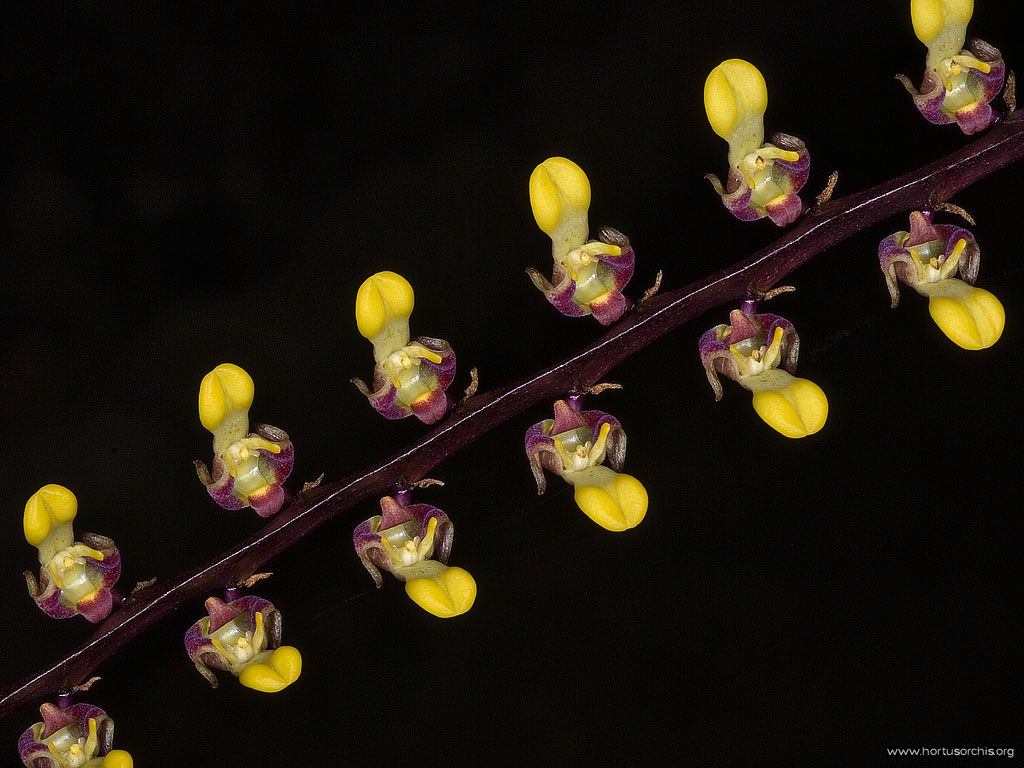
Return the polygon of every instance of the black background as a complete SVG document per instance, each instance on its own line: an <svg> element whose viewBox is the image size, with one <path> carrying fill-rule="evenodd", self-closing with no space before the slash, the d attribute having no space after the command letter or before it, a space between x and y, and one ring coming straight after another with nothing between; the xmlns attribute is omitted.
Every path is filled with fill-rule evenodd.
<svg viewBox="0 0 1024 768"><path fill-rule="evenodd" d="M700 97L707 70L732 55L756 61L769 83L768 128L802 136L812 151L811 195L838 168L840 196L917 167L965 143L957 128L926 125L892 74L921 75L925 48L912 36L907 3L549 3L438 17L436 9L347 10L340 3L268 12L252 7L161 10L82 2L38 6L9 18L2 47L4 264L2 417L3 679L19 678L75 646L92 631L83 619L52 623L26 597L20 571L37 565L21 534L22 504L43 483L68 485L81 503L76 527L115 537L125 560L121 586L190 569L261 526L254 513L220 511L197 481L190 461L211 456L194 408L199 379L219 361L240 363L257 381L252 418L286 428L298 447L294 481L343 477L424 433L420 423L381 421L347 380L372 373L371 346L356 333L351 309L358 284L374 270L400 270L418 291L412 333L447 337L459 353L458 390L475 364L487 390L565 357L602 333L593 319L562 319L528 283L524 268L550 269L549 243L530 216L526 182L534 165L554 153L574 158L592 179L591 225L610 224L630 235L638 251L634 296L662 269L669 289L728 265L776 237L774 225L733 221L701 176L725 171L725 144L708 129ZM1019 617L1021 372L1020 167L1000 172L955 199L978 218L982 284L1005 302L1008 328L995 349L969 354L944 339L913 292L892 312L876 257L877 240L907 224L902 212L820 257L790 278L799 289L771 306L796 324L803 342L799 371L829 393L830 420L819 436L789 442L761 423L736 385L715 405L696 354L697 335L727 317L723 307L652 345L608 376L626 387L588 402L620 417L630 437L626 469L649 487L651 508L639 529L612 536L579 514L564 483L538 499L520 443L525 428L550 413L543 404L486 436L432 473L448 484L416 496L446 509L457 525L452 561L475 574L480 595L468 616L441 622L416 609L393 579L377 592L351 549L351 527L376 511L371 502L321 528L268 566L275 574L258 589L285 613L285 640L304 653L302 681L272 698L225 681L213 692L184 657L181 634L203 612L200 602L149 631L97 671L104 678L86 698L108 709L138 765L458 763L594 764L881 763L886 746L1012 746L1019 715ZM1001 48L1012 68L1024 57L1013 3L979 2L970 31ZM29 707L0 725L0 743L13 763L17 733L38 718Z"/></svg>

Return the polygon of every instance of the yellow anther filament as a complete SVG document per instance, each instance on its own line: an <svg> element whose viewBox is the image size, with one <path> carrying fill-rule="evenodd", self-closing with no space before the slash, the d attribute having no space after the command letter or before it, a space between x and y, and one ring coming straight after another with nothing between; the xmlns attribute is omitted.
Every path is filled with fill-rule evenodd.
<svg viewBox="0 0 1024 768"><path fill-rule="evenodd" d="M95 751L98 745L97 725L95 719L96 718L88 718L88 737L85 743L85 750L87 754L92 755Z"/></svg>
<svg viewBox="0 0 1024 768"><path fill-rule="evenodd" d="M417 553L420 559L427 557L432 552L437 525L437 517L428 520L427 529L423 538L422 542L420 542L417 549Z"/></svg>
<svg viewBox="0 0 1024 768"><path fill-rule="evenodd" d="M608 436L611 429L611 424L606 422L602 425L597 438L590 452L591 455L603 458Z"/></svg>
<svg viewBox="0 0 1024 768"><path fill-rule="evenodd" d="M428 360L434 364L440 364L443 358L433 351L422 345L415 344L404 347L406 353L415 357Z"/></svg>
<svg viewBox="0 0 1024 768"><path fill-rule="evenodd" d="M985 74L990 74L991 68L989 64L969 55L963 54L952 57L954 64L951 70L955 73L959 73L959 67L954 65L960 65L968 68L977 70Z"/></svg>
<svg viewBox="0 0 1024 768"><path fill-rule="evenodd" d="M264 627L264 617L262 611L257 611L255 615L255 630L252 639L252 644L256 652L262 651L266 645L266 633Z"/></svg>
<svg viewBox="0 0 1024 768"><path fill-rule="evenodd" d="M942 267L942 276L944 277L949 274L955 269L965 250L968 241L961 237L955 245L951 253Z"/></svg>

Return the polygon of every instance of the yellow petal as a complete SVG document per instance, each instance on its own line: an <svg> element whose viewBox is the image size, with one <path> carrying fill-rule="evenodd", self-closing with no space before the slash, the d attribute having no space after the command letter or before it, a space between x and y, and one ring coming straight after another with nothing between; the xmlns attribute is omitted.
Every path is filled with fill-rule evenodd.
<svg viewBox="0 0 1024 768"><path fill-rule="evenodd" d="M278 692L297 680L301 674L302 664L301 654L297 649L291 646L281 646L272 653L266 662L253 664L245 668L239 676L239 680L243 686L263 692L271 693Z"/></svg>
<svg viewBox="0 0 1024 768"><path fill-rule="evenodd" d="M411 284L399 274L389 271L381 271L367 278L358 289L355 305L355 313L358 330L363 337L372 340L394 321L403 319L407 322L414 308L414 293Z"/></svg>
<svg viewBox="0 0 1024 768"><path fill-rule="evenodd" d="M468 612L475 601L477 590L476 582L468 572L458 567L449 567L432 577L424 577L408 580L405 588L407 595L422 609L435 616L442 618L450 618Z"/></svg>
<svg viewBox="0 0 1024 768"><path fill-rule="evenodd" d="M911 14L913 27L916 35L920 41L928 45L937 39L945 26L950 25L966 26L973 13L974 0L911 0Z"/></svg>
<svg viewBox="0 0 1024 768"><path fill-rule="evenodd" d="M777 431L789 438L801 438L817 432L825 425L828 412L828 403L824 392L813 382L800 378L794 378L789 384L776 390L766 389L755 392L753 396L754 409L763 420Z"/></svg>
<svg viewBox="0 0 1024 768"><path fill-rule="evenodd" d="M222 363L203 377L200 387L199 396L199 414L201 422L206 429L213 433L230 411L247 411L252 403L254 392L253 380L245 370L238 366L230 363Z"/></svg>
<svg viewBox="0 0 1024 768"><path fill-rule="evenodd" d="M933 295L929 300L929 314L946 336L959 346L969 350L978 350L987 348L996 343L1002 334L1005 323L1005 312L1001 303L994 295L983 289L973 287L958 296Z"/></svg>
<svg viewBox="0 0 1024 768"><path fill-rule="evenodd" d="M575 162L563 157L551 157L536 167L530 177L529 188L532 211L539 228L550 236L562 221L568 209L588 211L591 200L591 190L588 178L583 170Z"/></svg>
<svg viewBox="0 0 1024 768"><path fill-rule="evenodd" d="M77 500L72 491L58 484L48 484L41 488L29 498L24 508L23 527L26 540L33 546L39 546L46 538L54 526L73 521L77 513Z"/></svg>
<svg viewBox="0 0 1024 768"><path fill-rule="evenodd" d="M602 486L586 485L576 485L574 495L577 505L590 519L608 531L619 532L636 527L645 517L648 506L648 496L646 490L640 481L630 475L614 473L614 477Z"/></svg>
<svg viewBox="0 0 1024 768"><path fill-rule="evenodd" d="M767 90L764 78L755 66L742 59L729 59L716 66L708 76L704 88L704 103L707 115L713 131L723 139L729 140L742 123L753 115L760 119L767 107Z"/></svg>
<svg viewBox="0 0 1024 768"><path fill-rule="evenodd" d="M110 751L103 759L102 768L133 768L134 763L131 754L124 750L116 749Z"/></svg>

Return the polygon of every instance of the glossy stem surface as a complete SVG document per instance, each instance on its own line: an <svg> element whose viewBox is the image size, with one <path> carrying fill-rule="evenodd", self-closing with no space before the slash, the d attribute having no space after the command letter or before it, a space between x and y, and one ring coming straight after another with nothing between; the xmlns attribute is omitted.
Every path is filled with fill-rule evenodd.
<svg viewBox="0 0 1024 768"><path fill-rule="evenodd" d="M1024 116L1020 110L1009 115L978 140L937 161L885 183L825 204L772 244L741 261L706 278L656 296L583 350L516 383L472 397L438 426L401 452L342 480L327 483L297 497L262 528L234 547L187 573L149 586L126 599L79 649L0 692L0 717L86 679L101 663L149 627L182 606L238 584L309 532L369 497L385 495L398 485L416 480L485 433L540 401L548 401L591 386L625 359L692 318L718 305L760 295L801 265L840 242L892 215L934 206L1024 156Z"/></svg>

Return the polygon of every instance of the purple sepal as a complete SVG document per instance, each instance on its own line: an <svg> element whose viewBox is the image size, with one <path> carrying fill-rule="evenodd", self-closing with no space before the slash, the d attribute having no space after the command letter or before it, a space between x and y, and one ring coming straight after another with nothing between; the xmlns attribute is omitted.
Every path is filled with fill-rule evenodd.
<svg viewBox="0 0 1024 768"><path fill-rule="evenodd" d="M269 517L279 511L286 499L286 495L281 487L290 475L294 465L294 447L285 431L271 425L259 424L250 436L255 436L276 444L280 449L278 453L263 449L258 450L258 471L267 483L264 487L246 496L235 492L235 478L230 472L226 463L219 455L214 458L211 472L202 461L196 460L194 464L199 478L214 501L225 510L234 511L250 506L262 517Z"/></svg>
<svg viewBox="0 0 1024 768"><path fill-rule="evenodd" d="M50 703L45 703L39 707L42 721L34 724L20 735L18 742L18 752L24 766L31 768L59 768L53 758L53 754L44 740L63 728L70 728L79 737L87 737L89 732L88 721L93 718L96 722L97 742L97 750L91 757L102 757L112 749L114 732L114 722L103 709L87 703L75 704L63 709Z"/></svg>
<svg viewBox="0 0 1024 768"><path fill-rule="evenodd" d="M40 569L38 581L29 570L24 573L29 593L42 612L54 619L65 619L80 614L92 623L99 623L109 615L113 606L112 589L121 574L121 556L113 540L104 536L87 532L81 534L78 542L102 554L104 559L98 560L89 556L82 556L89 580L95 590L92 594L74 603L67 599L62 590L51 577L48 567L44 564Z"/></svg>
<svg viewBox="0 0 1024 768"><path fill-rule="evenodd" d="M281 643L281 620L280 613L269 600L253 595L248 595L228 603L214 597L207 598L204 606L208 615L193 624L185 633L184 643L187 654L198 670L215 689L218 685L217 677L210 669L226 671L231 669L229 662L213 643L210 634L241 615L246 629L253 629L256 624L255 616L257 612L263 613L267 642L266 649L275 650Z"/></svg>
<svg viewBox="0 0 1024 768"><path fill-rule="evenodd" d="M891 298L891 307L897 307L900 299L899 282L915 289L922 282L918 270L920 262L915 258L910 249L928 243L935 243L943 255L936 257L939 268L946 262L959 240L965 240L966 244L957 265L947 277L960 277L963 281L973 285L976 281L980 266L980 249L971 231L957 225L933 225L930 212L915 211L910 214L910 231L899 231L885 238L880 242L878 251L879 263L884 275Z"/></svg>
<svg viewBox="0 0 1024 768"><path fill-rule="evenodd" d="M747 313L740 309L730 311L730 323L718 325L710 329L701 336L698 343L700 357L716 400L721 400L723 393L718 375L722 374L733 380L739 380L741 373L739 365L729 347L746 341L753 349L769 345L778 327L783 330L781 345L781 365L791 373L795 371L799 350L799 338L791 322L780 316L768 313Z"/></svg>
<svg viewBox="0 0 1024 768"><path fill-rule="evenodd" d="M918 111L932 124L942 125L956 122L966 136L986 129L996 117L989 103L999 94L1005 79L1005 63L999 50L985 42L977 39L972 39L966 44L965 52L990 66L989 73L984 73L975 69L970 69L965 87L977 98L974 102L955 110L946 106L948 94L942 78L934 69L925 70L920 89L915 89L909 79L901 74L898 78L911 95Z"/></svg>
<svg viewBox="0 0 1024 768"><path fill-rule="evenodd" d="M591 314L603 325L609 325L619 320L631 304L621 292L632 277L635 266L635 253L627 237L611 227L602 227L599 231L598 240L589 242L601 242L619 247L621 253L617 256L609 254L598 254L598 276L602 284L607 288L607 292L588 302L577 302L575 298L577 285L563 266L555 262L553 268L552 280L548 281L540 272L531 268L526 270L534 285L544 294L546 299L562 314L569 317L580 317Z"/></svg>
<svg viewBox="0 0 1024 768"><path fill-rule="evenodd" d="M451 401L444 393L454 379L456 367L456 357L453 349L446 340L429 337L416 337L409 343L422 345L442 358L438 364L424 358L420 359L421 378L430 383L430 391L418 397L407 406L398 399L399 390L395 386L380 362L375 367L370 388L360 378L353 378L352 382L382 417L392 420L398 420L415 414L424 424L432 424L442 419L446 413Z"/></svg>
<svg viewBox="0 0 1024 768"><path fill-rule="evenodd" d="M626 435L619 421L609 414L601 411L577 411L566 400L557 400L554 405L554 418L541 421L528 428L525 435L525 448L538 489L538 494L543 494L547 488L544 469L564 479L570 470L566 469L554 443L555 437L564 440L570 432L578 444L595 443L604 424L610 425L606 446L606 455L612 468L617 471L621 470L625 459L626 445Z"/></svg>
<svg viewBox="0 0 1024 768"><path fill-rule="evenodd" d="M792 223L802 214L806 207L798 194L806 182L809 174L810 157L804 142L798 138L784 133L776 133L771 138L771 144L764 145L798 153L797 160L791 162L780 158L770 159L771 167L770 182L777 186L781 192L762 206L752 201L754 191L741 170L735 167L731 168L724 187L718 177L708 173L706 177L721 198L724 206L740 221L751 221L767 217L775 224L781 227Z"/></svg>
<svg viewBox="0 0 1024 768"><path fill-rule="evenodd" d="M421 539L426 534L429 522L433 518L437 519L434 540L433 558L446 564L452 548L455 528L445 512L429 504L403 505L397 498L386 496L380 499L381 514L370 518L356 526L353 532L353 545L362 563L374 580L377 587L381 587L383 582L381 571L387 571L404 581L401 570L396 571L381 541L381 536L392 529L405 525L410 538L417 535Z"/></svg>

